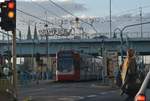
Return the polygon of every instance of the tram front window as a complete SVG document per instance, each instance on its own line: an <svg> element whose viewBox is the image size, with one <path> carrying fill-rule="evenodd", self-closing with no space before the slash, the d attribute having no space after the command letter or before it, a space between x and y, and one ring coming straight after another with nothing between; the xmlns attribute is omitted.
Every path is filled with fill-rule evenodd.
<svg viewBox="0 0 150 101"><path fill-rule="evenodd" d="M73 60L70 58L60 58L58 61L58 70L61 72L71 72L73 68Z"/></svg>

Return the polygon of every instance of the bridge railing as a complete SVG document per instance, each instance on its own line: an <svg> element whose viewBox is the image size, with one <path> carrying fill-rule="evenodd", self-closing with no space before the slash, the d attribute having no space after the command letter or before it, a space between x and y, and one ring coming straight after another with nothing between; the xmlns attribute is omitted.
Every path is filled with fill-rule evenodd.
<svg viewBox="0 0 150 101"><path fill-rule="evenodd" d="M52 39L92 39L96 37L103 36L105 36L109 38L109 33L105 32L107 33L85 33L85 35L84 36L80 35L76 35L64 36L49 36L49 40ZM123 33L123 34L124 39L127 35L129 38L141 38L141 33L142 32L127 32L127 31ZM144 32L142 34L143 34L143 38L150 38L150 32L146 32L142 31ZM7 41L8 40L8 36L6 36L2 34L0 34L0 40L4 40ZM27 34L21 36L21 40L27 40L26 36L25 35ZM120 33L118 32L115 33L116 38L120 38ZM46 40L46 37L42 37L41 36L37 37L40 38L37 40ZM13 38L9 37L9 41L10 40ZM30 40L35 40L33 38ZM17 38L19 38L18 35Z"/></svg>
<svg viewBox="0 0 150 101"><path fill-rule="evenodd" d="M124 39L127 35L129 38L141 38L141 34L140 32L124 32L123 35ZM143 32L142 34L144 35L142 37L145 38L150 38L150 32ZM120 33L115 33L117 38L120 38Z"/></svg>

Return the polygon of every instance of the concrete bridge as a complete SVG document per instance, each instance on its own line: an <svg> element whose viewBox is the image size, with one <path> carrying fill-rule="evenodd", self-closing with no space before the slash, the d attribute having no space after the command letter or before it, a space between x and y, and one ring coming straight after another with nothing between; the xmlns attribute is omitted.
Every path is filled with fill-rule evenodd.
<svg viewBox="0 0 150 101"><path fill-rule="evenodd" d="M111 39L52 39L47 41L45 40L25 40L17 41L16 49L17 53L16 51L18 57L25 56L35 56L36 53L40 53L42 56L46 56L47 54L51 55L55 55L59 50L67 49L71 49L79 51L86 53L97 55L102 51L106 50L107 51L116 51L120 52L121 48L120 43L120 38L113 38ZM124 39L123 48L124 51L126 51L127 47L130 47L136 50L136 52L137 52L142 55L150 55L150 38L129 38L128 40ZM11 49L11 41L2 41L1 39L0 44L0 48L1 54L5 53L3 52L9 49L10 51Z"/></svg>

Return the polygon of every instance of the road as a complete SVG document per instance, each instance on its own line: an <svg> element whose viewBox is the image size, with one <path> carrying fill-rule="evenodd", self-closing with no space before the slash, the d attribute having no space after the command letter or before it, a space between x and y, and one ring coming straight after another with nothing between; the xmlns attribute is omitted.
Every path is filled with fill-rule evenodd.
<svg viewBox="0 0 150 101"><path fill-rule="evenodd" d="M20 87L19 90L19 97L20 101L21 101L26 98L31 98L32 100L33 101L69 101L124 101L125 97L126 96L120 96L119 94L119 90L115 88L113 88L109 86L107 86L98 82L78 82L62 83L44 82L46 83L41 83L38 85L35 84L35 83L26 87Z"/></svg>

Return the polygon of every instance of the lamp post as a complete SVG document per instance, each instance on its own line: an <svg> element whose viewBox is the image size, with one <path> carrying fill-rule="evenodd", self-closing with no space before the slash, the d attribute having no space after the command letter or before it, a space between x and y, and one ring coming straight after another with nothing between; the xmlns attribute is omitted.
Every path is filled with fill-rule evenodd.
<svg viewBox="0 0 150 101"><path fill-rule="evenodd" d="M116 36L116 33L114 33L118 30L120 33L120 38L121 40L120 39L121 47L120 45L121 51L120 49L121 56L121 60L123 63L123 34L122 36L123 32L120 28L116 28L115 30L114 28L113 34L114 32L113 36Z"/></svg>

